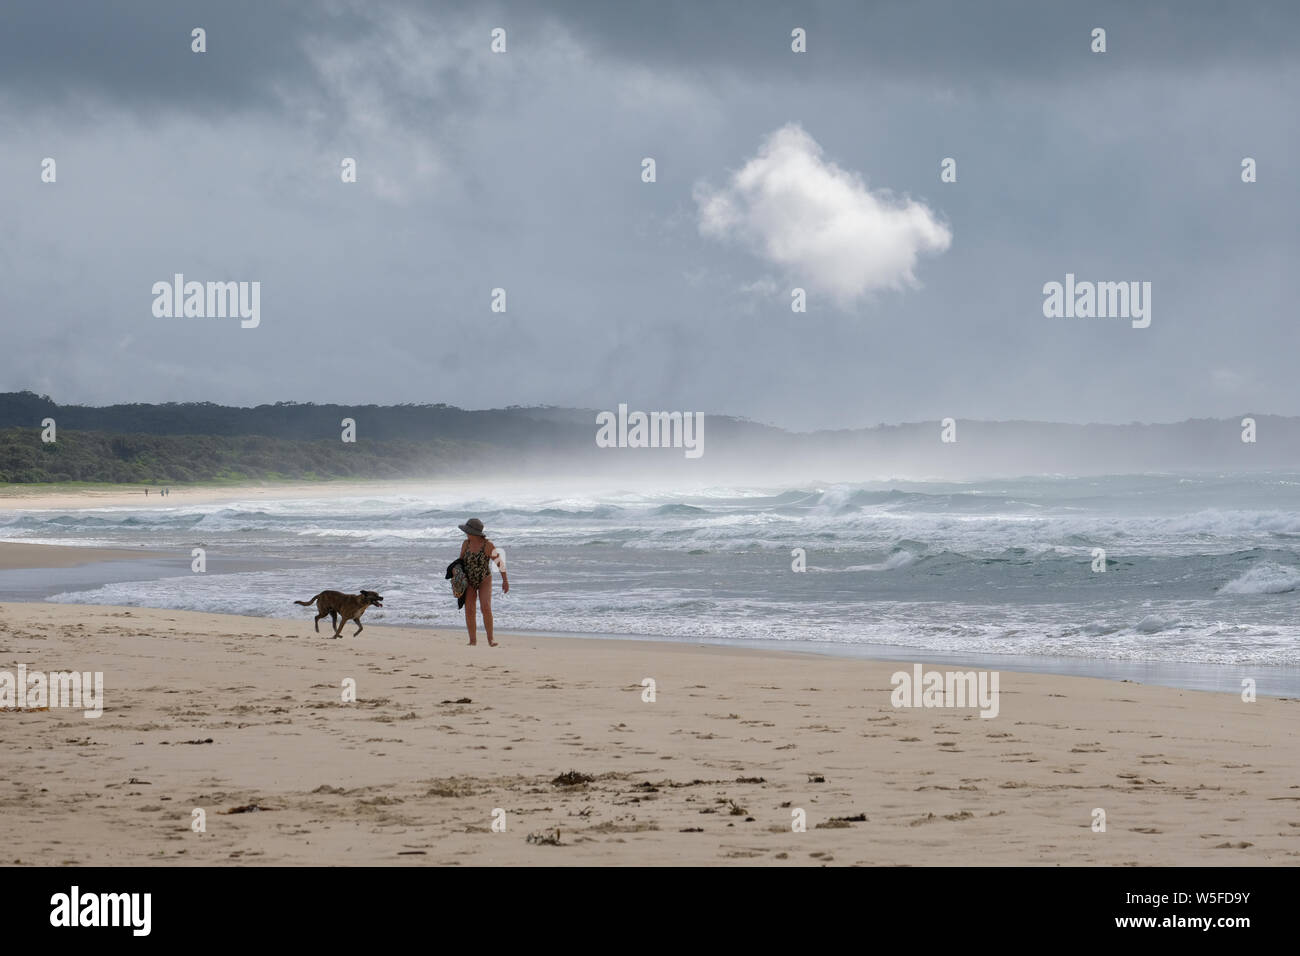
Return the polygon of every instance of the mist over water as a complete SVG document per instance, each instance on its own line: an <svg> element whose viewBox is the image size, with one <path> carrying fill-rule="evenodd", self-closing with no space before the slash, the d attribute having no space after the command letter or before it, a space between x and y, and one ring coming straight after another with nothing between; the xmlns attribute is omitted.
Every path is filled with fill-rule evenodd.
<svg viewBox="0 0 1300 956"><path fill-rule="evenodd" d="M938 651L1262 665L1300 664L1300 475L1269 476L1044 478L968 483L903 482L644 491L610 488L565 494L508 487L437 489L393 495L65 512L13 512L0 519L0 536L13 540L176 549L180 576L66 589L51 600L249 613L310 621L292 602L326 588L379 590L386 607L367 616L369 622L457 627L463 624L442 574L463 538L456 524L477 515L508 556L512 592L503 597L496 581L493 606L500 629L712 639L892 645ZM208 573L188 573L190 548L207 548ZM1107 550L1107 571L1094 572L1093 548ZM807 571L792 571L793 549L804 549Z"/></svg>

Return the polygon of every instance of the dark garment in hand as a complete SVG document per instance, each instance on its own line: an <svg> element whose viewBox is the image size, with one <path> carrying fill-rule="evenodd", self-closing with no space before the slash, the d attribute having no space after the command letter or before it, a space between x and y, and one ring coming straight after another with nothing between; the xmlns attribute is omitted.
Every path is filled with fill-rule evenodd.
<svg viewBox="0 0 1300 956"><path fill-rule="evenodd" d="M458 558L447 566L445 578L451 580L453 593L457 600L458 609L463 609L468 591L468 577L463 559Z"/></svg>

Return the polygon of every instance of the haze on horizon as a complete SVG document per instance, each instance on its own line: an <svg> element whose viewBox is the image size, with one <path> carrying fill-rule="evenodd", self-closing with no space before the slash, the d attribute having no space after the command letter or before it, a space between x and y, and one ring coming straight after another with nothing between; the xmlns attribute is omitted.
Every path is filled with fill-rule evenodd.
<svg viewBox="0 0 1300 956"><path fill-rule="evenodd" d="M246 406L279 401L669 409L736 415L798 431L944 419L1125 423L1300 413L1292 275L1300 248L1294 104L1300 97L1300 9L1288 3L957 3L690 4L332 2L311 8L231 3L86 5L65 0L15 0L0 10L0 319L12 345L0 355L2 388L47 393L60 403L207 401ZM242 330L238 320L155 318L150 287L179 273L194 281L260 281L261 324ZM1138 330L1122 319L1045 319L1042 287L1071 273L1081 281L1151 282L1152 325ZM791 313L790 288L807 289L808 312ZM358 182L340 182L342 158L357 159ZM507 313L490 312L492 289L507 289ZM192 28L206 29L207 53L190 52ZM943 158L956 158L957 182L939 182ZM1089 51L1093 28L1106 29L1107 53ZM40 181L42 158L57 160L57 182ZM507 30L507 53L489 51L495 27ZM1258 162L1258 182L1242 183L1242 158ZM807 30L807 53L790 51L793 28ZM656 182L641 182L643 157L656 159Z"/></svg>

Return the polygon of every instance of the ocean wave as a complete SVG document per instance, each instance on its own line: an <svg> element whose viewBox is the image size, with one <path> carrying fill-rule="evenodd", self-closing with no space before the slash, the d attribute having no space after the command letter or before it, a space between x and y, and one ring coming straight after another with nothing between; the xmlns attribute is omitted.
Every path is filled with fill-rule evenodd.
<svg viewBox="0 0 1300 956"><path fill-rule="evenodd" d="M920 557L917 553L904 549L898 549L889 554L883 561L871 564L853 565L840 569L844 572L871 571L891 571L910 566L916 563Z"/></svg>
<svg viewBox="0 0 1300 956"><path fill-rule="evenodd" d="M673 504L662 505L650 512L656 517L669 516L696 516L705 515L709 513L706 509L697 506L686 504L679 503Z"/></svg>
<svg viewBox="0 0 1300 956"><path fill-rule="evenodd" d="M1275 562L1266 562L1250 568L1242 574L1222 587L1221 593L1245 595L1274 594L1290 593L1300 587L1300 569L1281 565Z"/></svg>
<svg viewBox="0 0 1300 956"><path fill-rule="evenodd" d="M1141 619L1134 627L1135 631L1141 634L1152 634L1176 628L1179 623L1176 618L1158 614L1149 614Z"/></svg>

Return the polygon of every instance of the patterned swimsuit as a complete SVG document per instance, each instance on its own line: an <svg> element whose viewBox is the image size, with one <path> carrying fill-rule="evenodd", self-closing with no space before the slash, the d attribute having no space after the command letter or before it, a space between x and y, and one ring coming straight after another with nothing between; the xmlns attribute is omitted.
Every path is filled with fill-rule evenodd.
<svg viewBox="0 0 1300 956"><path fill-rule="evenodd" d="M485 548L477 551L468 551L463 558L463 562L469 587L476 590L485 578L490 575L489 558Z"/></svg>

